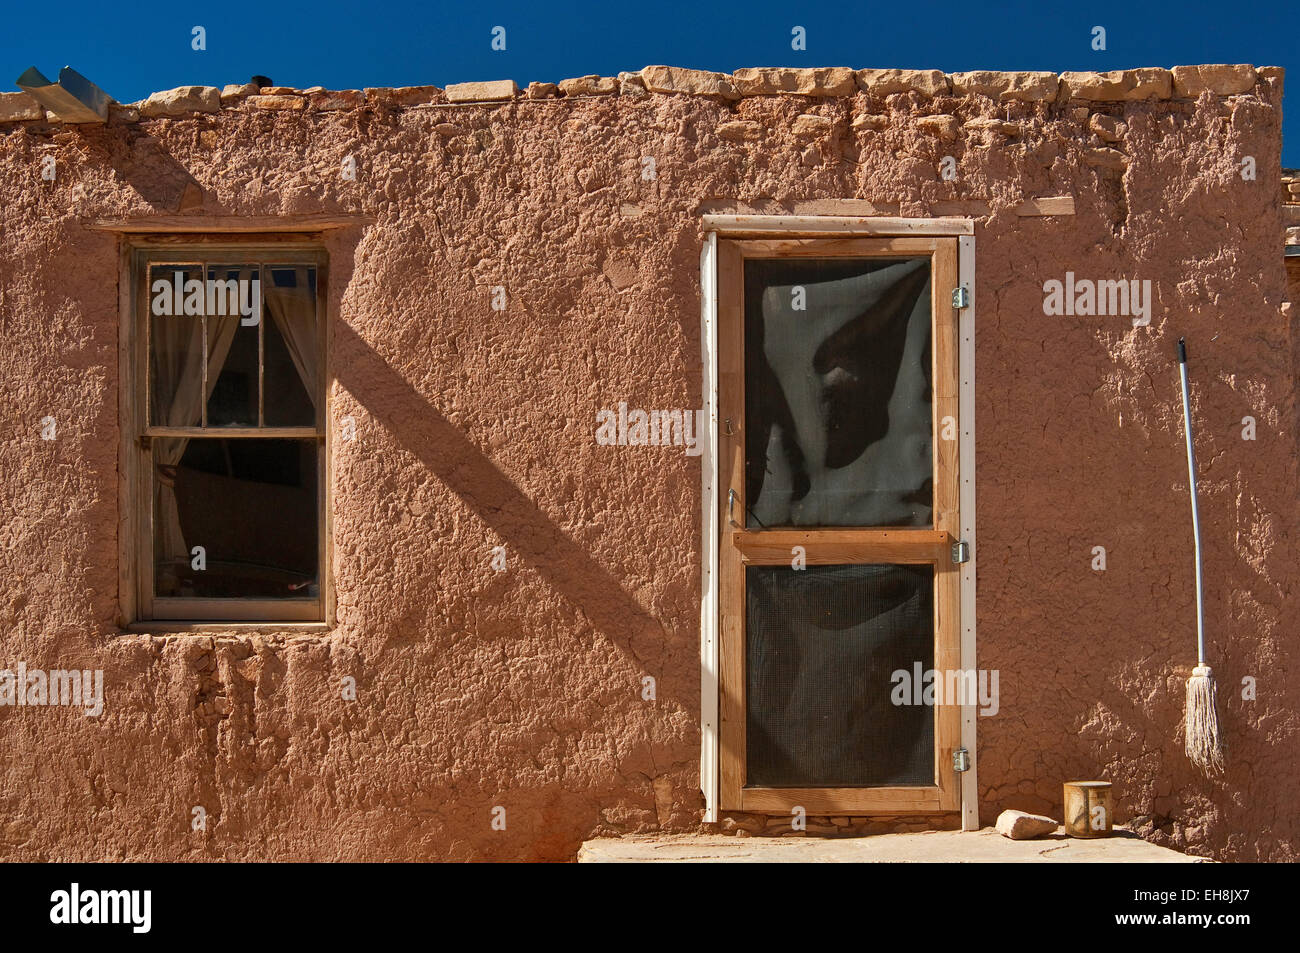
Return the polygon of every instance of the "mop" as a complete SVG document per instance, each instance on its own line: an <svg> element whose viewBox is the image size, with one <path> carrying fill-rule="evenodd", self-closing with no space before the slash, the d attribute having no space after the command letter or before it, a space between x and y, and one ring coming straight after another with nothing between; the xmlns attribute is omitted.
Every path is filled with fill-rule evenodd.
<svg viewBox="0 0 1300 953"><path fill-rule="evenodd" d="M1212 670L1206 663L1204 625L1201 544L1197 498L1196 472L1190 414L1186 346L1181 337L1178 342L1183 412L1185 429L1194 540L1197 619L1198 662L1187 684L1185 719L1185 751L1190 761L1208 775L1220 773L1223 768L1223 755L1216 709L1216 688Z"/></svg>

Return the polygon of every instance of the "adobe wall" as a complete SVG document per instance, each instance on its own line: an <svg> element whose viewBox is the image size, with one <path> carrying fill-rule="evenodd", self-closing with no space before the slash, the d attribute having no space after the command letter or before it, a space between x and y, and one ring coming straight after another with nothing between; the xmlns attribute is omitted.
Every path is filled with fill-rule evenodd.
<svg viewBox="0 0 1300 953"><path fill-rule="evenodd" d="M104 669L107 707L98 720L64 708L0 708L0 857L7 859L567 859L592 834L699 827L699 460L678 448L597 446L594 415L602 408L702 406L698 283L703 209L975 216L977 221L978 666L1000 671L1000 714L978 720L982 821L1009 807L1059 813L1062 780L1101 776L1116 782L1123 820L1157 843L1232 860L1298 859L1300 832L1293 807L1300 659L1294 627L1296 500L1292 339L1280 242L1280 70L1224 67L1097 74L945 74L922 71L741 71L733 76L654 68L515 92L511 83L358 92L188 88L115 110L107 127L66 129L18 94L0 97L0 663ZM352 414L359 436L332 449L337 627L326 633L124 634L118 627L118 238L85 223L150 214L270 216L340 212L370 215L374 223L329 234L334 305L332 423ZM1202 483L1208 631L1231 767L1218 784L1194 775L1177 730L1195 646L1190 528L1173 341L1189 337ZM1155 303L1150 328L1125 318L1044 316L1043 283L1071 272L1090 279L1151 279ZM1042 214L1028 199L1073 196L1075 214ZM491 310L490 288L507 287L507 311ZM491 570L492 547L507 547L507 572ZM761 828L762 819L730 817L722 828ZM39 419L57 418L57 439L41 440ZM191 831L192 807L207 809L207 831ZM42 156L56 157L55 182L40 179ZM507 808L507 830L490 829L495 805ZM1093 547L1106 547L1107 570L1092 571ZM643 676L657 679L657 700L642 700ZM1244 676L1258 680L1255 701L1240 698ZM344 677L357 679L359 699L342 700ZM1257 419L1257 440L1241 439L1244 416ZM356 182L339 175L347 155L356 157ZM944 155L957 160L955 180L939 175ZM1255 157L1255 180L1241 178L1242 156Z"/></svg>

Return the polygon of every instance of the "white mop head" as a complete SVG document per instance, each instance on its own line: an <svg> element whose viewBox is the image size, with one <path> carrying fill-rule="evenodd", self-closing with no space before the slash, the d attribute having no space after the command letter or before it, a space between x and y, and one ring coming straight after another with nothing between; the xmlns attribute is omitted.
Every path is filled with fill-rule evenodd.
<svg viewBox="0 0 1300 953"><path fill-rule="evenodd" d="M1223 769L1223 755L1219 732L1216 705L1216 689L1212 671L1209 666L1197 665L1188 681L1185 717L1185 750L1189 759L1207 774L1220 774Z"/></svg>

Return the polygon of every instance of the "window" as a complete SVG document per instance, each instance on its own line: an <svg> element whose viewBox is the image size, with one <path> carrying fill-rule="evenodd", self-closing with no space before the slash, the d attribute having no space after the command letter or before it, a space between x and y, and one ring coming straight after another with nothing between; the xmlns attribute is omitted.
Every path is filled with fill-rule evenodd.
<svg viewBox="0 0 1300 953"><path fill-rule="evenodd" d="M125 452L134 547L128 555L134 569L134 619L205 621L322 621L325 617L326 542L325 415L324 252L298 244L260 247L227 244L138 248L132 254L133 321L129 391L135 396L125 414L132 442Z"/></svg>

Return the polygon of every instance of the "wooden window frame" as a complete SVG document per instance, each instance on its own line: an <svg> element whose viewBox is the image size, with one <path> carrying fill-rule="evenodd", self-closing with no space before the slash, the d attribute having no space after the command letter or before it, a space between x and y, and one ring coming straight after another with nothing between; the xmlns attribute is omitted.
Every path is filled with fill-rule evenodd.
<svg viewBox="0 0 1300 953"><path fill-rule="evenodd" d="M962 668L961 568L952 561L952 543L961 538L959 441L938 439L944 417L959 421L958 312L952 307L951 292L958 284L958 239L954 237L802 238L721 238L716 239L718 438L718 718L719 809L726 811L787 814L797 806L814 815L943 814L962 810L962 784L952 765L953 751L962 744L962 705L935 704L934 785L836 788L750 787L746 785L746 656L743 624L745 566L790 564L792 546L804 545L808 565L872 562L926 564L935 566L935 646L933 668L939 673ZM744 262L748 258L922 257L931 258L931 282L934 481L933 523L929 528L838 528L753 530L745 527ZM729 513L742 514L734 526Z"/></svg>
<svg viewBox="0 0 1300 953"><path fill-rule="evenodd" d="M332 509L328 489L331 484L330 393L330 322L328 254L318 235L306 234L208 235L203 234L127 236L121 246L120 304L123 316L119 360L119 425L123 436L120 457L120 623L121 627L227 628L232 624L253 623L268 625L332 625ZM304 266L316 268L316 303L318 375L315 394L316 422L312 427L163 427L149 423L149 268L159 264L195 265L206 266L237 264ZM154 563L152 439L183 436L231 439L315 438L317 446L317 493L318 593L316 599L160 598L154 596ZM259 375L262 371L264 321L259 322ZM265 417L259 385L259 425Z"/></svg>

